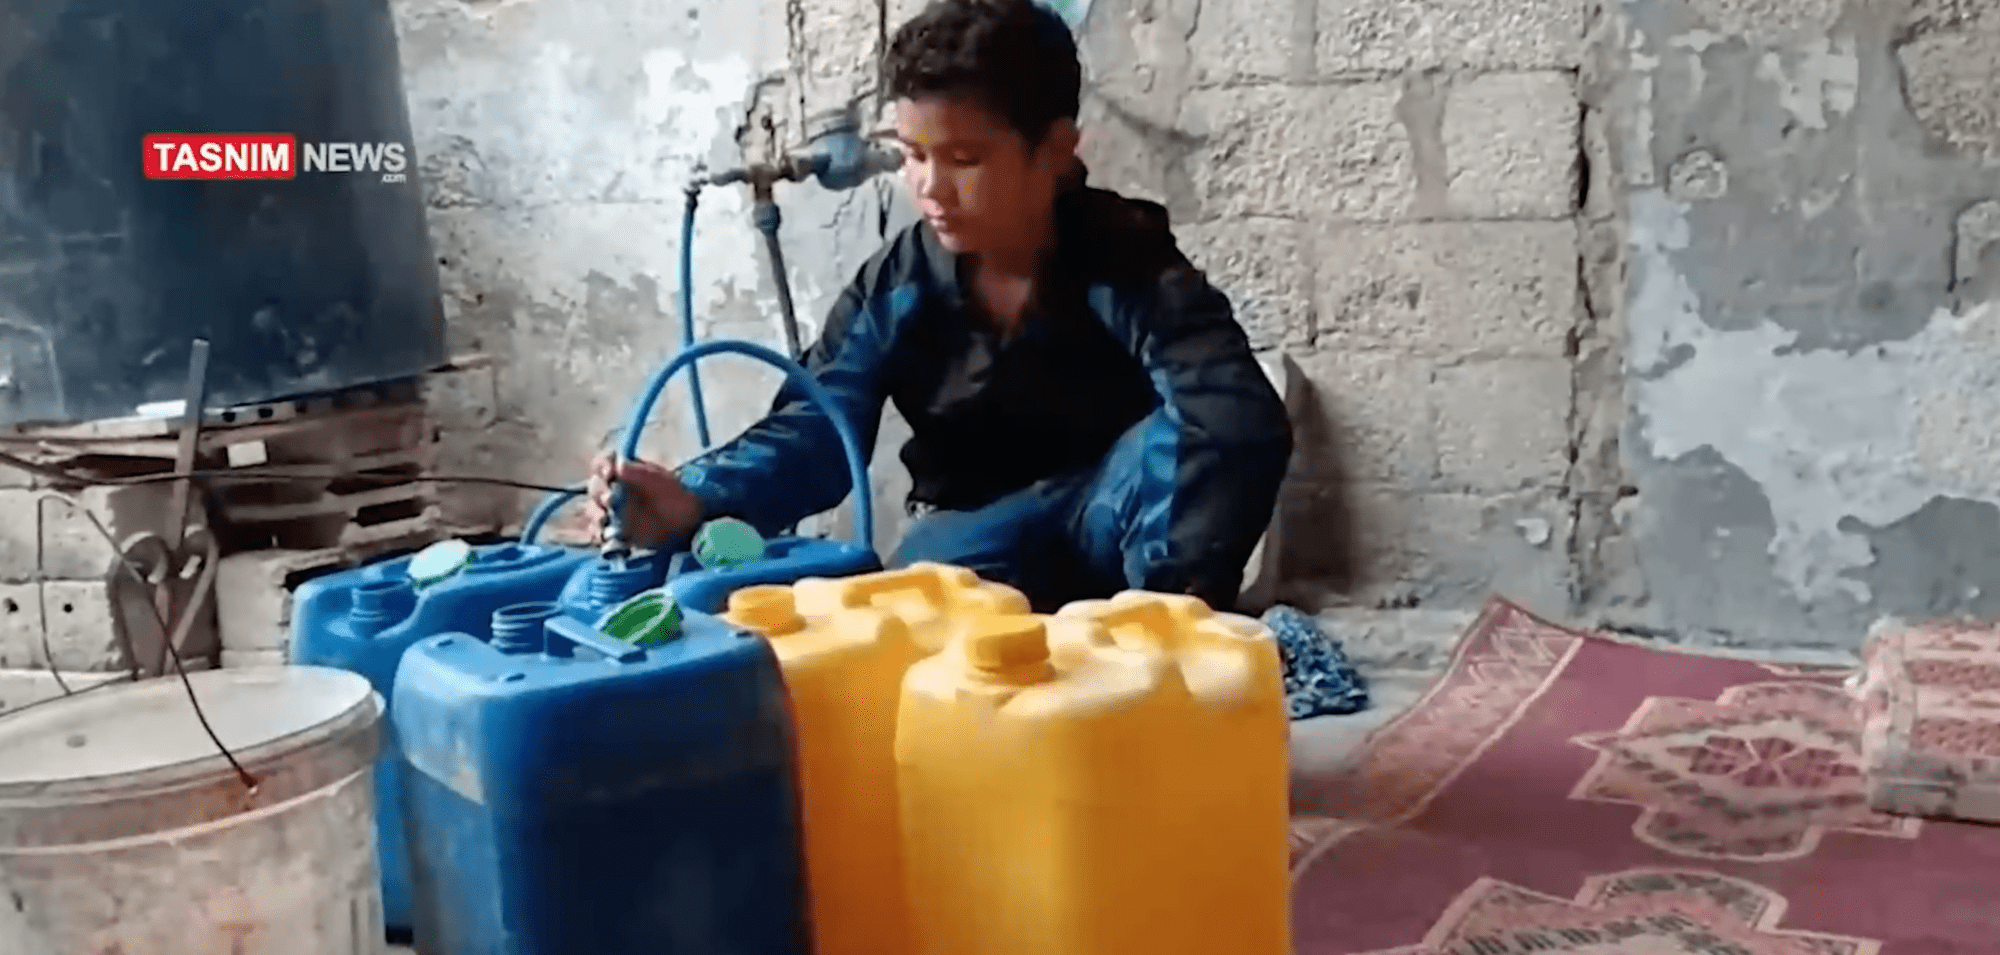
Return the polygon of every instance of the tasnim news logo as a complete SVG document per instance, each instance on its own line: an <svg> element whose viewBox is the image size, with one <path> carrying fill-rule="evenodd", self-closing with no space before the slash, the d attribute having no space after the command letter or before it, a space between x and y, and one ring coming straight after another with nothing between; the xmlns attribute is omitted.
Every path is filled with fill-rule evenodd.
<svg viewBox="0 0 2000 955"><path fill-rule="evenodd" d="M144 169L147 179L186 180L263 180L296 178L301 166L307 172L379 174L383 182L405 182L408 159L404 143L308 142L301 147L293 134L150 134L144 138Z"/></svg>

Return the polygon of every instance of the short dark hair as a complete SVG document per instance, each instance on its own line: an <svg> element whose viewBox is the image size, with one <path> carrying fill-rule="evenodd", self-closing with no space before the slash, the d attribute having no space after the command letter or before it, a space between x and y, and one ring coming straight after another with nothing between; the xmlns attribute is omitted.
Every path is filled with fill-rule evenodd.
<svg viewBox="0 0 2000 955"><path fill-rule="evenodd" d="M1080 106L1082 73L1076 42L1063 18L1039 0L933 0L922 12L900 26L888 46L883 60L881 87L889 99L969 98L995 113L1033 144L1038 144L1057 121L1077 118Z"/></svg>

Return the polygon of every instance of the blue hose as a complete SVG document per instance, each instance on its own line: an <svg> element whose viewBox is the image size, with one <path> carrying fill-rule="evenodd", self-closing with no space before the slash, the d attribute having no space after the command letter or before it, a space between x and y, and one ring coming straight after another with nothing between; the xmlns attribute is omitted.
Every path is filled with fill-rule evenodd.
<svg viewBox="0 0 2000 955"><path fill-rule="evenodd" d="M525 521L519 539L521 544L533 544L537 543L544 526L571 499L584 493L586 489L585 484L575 484L562 491L552 491L545 495Z"/></svg>
<svg viewBox="0 0 2000 955"><path fill-rule="evenodd" d="M674 373L686 366L697 439L703 451L713 447L699 374L692 362L701 357L720 352L733 352L757 358L786 372L788 378L801 386L832 422L849 462L850 477L858 497L861 544L874 550L872 496L852 429L822 387L799 364L763 347L747 342L710 342L697 346L693 299L693 246L699 195L704 182L696 182L687 186L679 252L680 264L679 316L683 350L650 381L631 417L620 452L624 460L636 458L639 438L663 389ZM798 352L800 343L777 233L778 224L775 203L758 209L759 229L765 233L793 351ZM545 526L569 499L585 492L584 484L546 495L524 522L520 541L534 544ZM623 507L622 489L613 488L613 509Z"/></svg>
<svg viewBox="0 0 2000 955"><path fill-rule="evenodd" d="M697 204L701 186L697 182L686 189L686 201L681 233L680 258L680 318L683 349L692 347L696 333L693 300L693 251ZM690 394L698 441L703 450L713 447L699 375L691 366L688 371Z"/></svg>
<svg viewBox="0 0 2000 955"><path fill-rule="evenodd" d="M674 374L686 367L692 375L694 362L701 358L720 353L735 353L758 359L784 372L790 381L800 387L831 423L846 455L852 489L857 498L859 544L871 551L875 549L872 495L860 444L843 412L823 386L800 364L765 346L742 340L714 340L691 345L675 356L650 379L633 409L619 448L621 460L636 460L641 437L656 403ZM622 505L622 494L614 493L614 509Z"/></svg>
<svg viewBox="0 0 2000 955"><path fill-rule="evenodd" d="M697 207L702 184L698 182L687 186L679 254L680 278L679 301L680 330L684 349L694 344L696 333L693 302L693 249ZM585 485L577 484L562 492L549 492L530 514L524 523L519 540L525 544L536 543L545 525L568 500L585 492ZM711 449L712 442L703 393L698 372L692 366L688 370L690 395L697 437L703 450ZM646 405L649 417L651 400Z"/></svg>

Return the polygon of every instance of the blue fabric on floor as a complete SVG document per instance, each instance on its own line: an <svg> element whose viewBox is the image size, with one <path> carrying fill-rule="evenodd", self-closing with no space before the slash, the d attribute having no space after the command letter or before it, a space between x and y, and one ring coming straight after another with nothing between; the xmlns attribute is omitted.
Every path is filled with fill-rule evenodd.
<svg viewBox="0 0 2000 955"><path fill-rule="evenodd" d="M1272 608L1263 615L1262 622L1276 634L1284 667L1284 687L1290 717L1295 720L1316 716L1354 713L1367 708L1370 701L1365 681L1348 659L1340 643L1324 632L1314 617L1292 607L1280 605Z"/></svg>

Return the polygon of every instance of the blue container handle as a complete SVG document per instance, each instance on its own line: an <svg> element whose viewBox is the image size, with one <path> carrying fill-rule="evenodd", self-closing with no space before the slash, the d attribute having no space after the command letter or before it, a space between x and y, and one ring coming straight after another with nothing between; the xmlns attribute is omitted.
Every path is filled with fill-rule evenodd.
<svg viewBox="0 0 2000 955"><path fill-rule="evenodd" d="M545 633L549 640L562 639L576 646L593 651L616 663L625 664L643 662L647 655L647 651L604 635L594 627L569 617L559 616L547 621Z"/></svg>
<svg viewBox="0 0 2000 955"><path fill-rule="evenodd" d="M852 489L857 499L857 543L870 552L875 551L873 501L864 458L851 424L830 394L802 365L769 348L749 341L724 339L701 342L684 348L650 379L633 409L618 449L623 460L636 459L641 435L661 394L674 375L685 368L691 371L695 361L717 353L735 353L757 359L784 372L828 418L846 455Z"/></svg>

